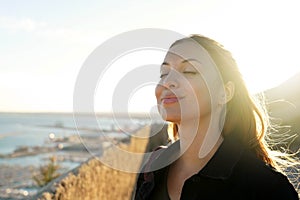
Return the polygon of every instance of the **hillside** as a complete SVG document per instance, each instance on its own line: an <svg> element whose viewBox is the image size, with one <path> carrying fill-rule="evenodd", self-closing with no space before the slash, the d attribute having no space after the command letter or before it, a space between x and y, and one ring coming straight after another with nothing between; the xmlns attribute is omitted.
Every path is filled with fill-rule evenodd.
<svg viewBox="0 0 300 200"><path fill-rule="evenodd" d="M297 136L292 143L291 148L295 150L299 149L300 143L300 72L278 86L265 91L264 93L266 98L267 103L267 107L269 114L273 119L277 123L282 126L290 126L290 135L297 135ZM282 134L288 129L286 128L281 129Z"/></svg>

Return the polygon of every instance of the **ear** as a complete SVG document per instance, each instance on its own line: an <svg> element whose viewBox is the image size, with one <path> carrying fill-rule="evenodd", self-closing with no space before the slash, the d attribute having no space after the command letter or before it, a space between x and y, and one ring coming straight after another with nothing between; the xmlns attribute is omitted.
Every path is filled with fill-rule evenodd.
<svg viewBox="0 0 300 200"><path fill-rule="evenodd" d="M224 86L225 95L224 93L221 98L221 102L219 103L224 104L228 103L232 98L233 98L235 90L235 86L233 82L232 81L228 81Z"/></svg>

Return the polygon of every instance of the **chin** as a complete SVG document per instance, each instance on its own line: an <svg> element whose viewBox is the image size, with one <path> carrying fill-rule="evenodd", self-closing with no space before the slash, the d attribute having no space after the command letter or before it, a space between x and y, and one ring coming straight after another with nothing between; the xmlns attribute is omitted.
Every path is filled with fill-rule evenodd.
<svg viewBox="0 0 300 200"><path fill-rule="evenodd" d="M172 122L176 123L181 121L181 113L180 109L176 108L165 107L161 106L162 107L158 107L160 108L158 109L161 116L163 120L170 122Z"/></svg>
<svg viewBox="0 0 300 200"><path fill-rule="evenodd" d="M181 121L181 117L179 116L170 116L166 115L168 116L163 117L163 121L164 120L169 122L178 123Z"/></svg>

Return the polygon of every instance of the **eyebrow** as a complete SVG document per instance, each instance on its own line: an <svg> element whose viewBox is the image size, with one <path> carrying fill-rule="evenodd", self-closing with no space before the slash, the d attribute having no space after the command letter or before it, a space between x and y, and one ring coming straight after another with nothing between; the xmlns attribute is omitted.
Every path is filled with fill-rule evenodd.
<svg viewBox="0 0 300 200"><path fill-rule="evenodd" d="M198 60L193 58L188 58L190 59L186 59L181 62L182 63L190 62L193 61L197 62L201 64L202 63Z"/></svg>
<svg viewBox="0 0 300 200"><path fill-rule="evenodd" d="M185 63L193 61L197 62L201 64L202 63L198 60L193 58L188 58L190 59L186 59L181 62L181 63ZM171 65L169 63L165 62L164 62L160 65Z"/></svg>

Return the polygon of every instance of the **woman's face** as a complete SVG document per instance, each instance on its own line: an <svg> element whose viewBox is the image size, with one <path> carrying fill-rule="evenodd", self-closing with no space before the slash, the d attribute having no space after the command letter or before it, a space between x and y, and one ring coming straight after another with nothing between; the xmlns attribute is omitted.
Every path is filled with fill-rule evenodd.
<svg viewBox="0 0 300 200"><path fill-rule="evenodd" d="M170 48L161 67L161 79L155 90L159 111L164 119L171 122L180 123L185 120L198 119L203 119L206 117L210 117L212 108L215 104L214 97L220 87L219 76L215 66L207 52L196 42L187 40L183 40Z"/></svg>

